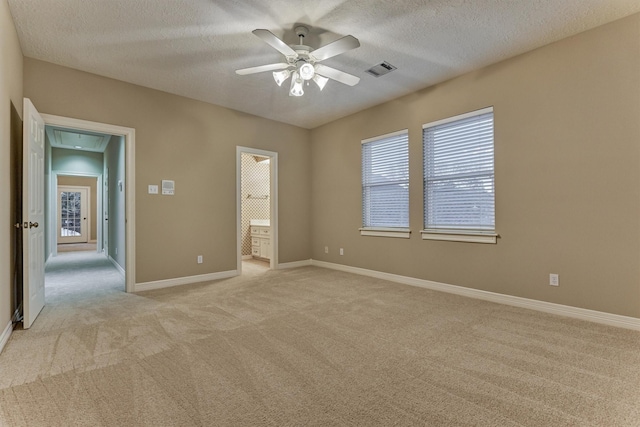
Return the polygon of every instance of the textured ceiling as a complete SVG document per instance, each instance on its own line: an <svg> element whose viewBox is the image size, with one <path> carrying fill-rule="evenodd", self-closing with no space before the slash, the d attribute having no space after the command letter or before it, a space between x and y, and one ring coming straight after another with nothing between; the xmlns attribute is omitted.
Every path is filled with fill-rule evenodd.
<svg viewBox="0 0 640 427"><path fill-rule="evenodd" d="M380 103L640 11L640 0L353 0L349 1L261 0L8 0L24 55L30 57L196 99L306 128L312 128ZM288 96L288 84L278 87L269 72L245 76L236 75L233 70L281 61L283 56L250 32L257 28L268 29L289 44L298 44L292 28L301 22L312 29L304 44L316 48L349 34L359 39L362 47L327 60L322 63L361 77L360 83L352 88L330 80L322 93L312 84L301 98ZM387 61L399 68L386 76L376 78L363 71L383 61Z"/></svg>
<svg viewBox="0 0 640 427"><path fill-rule="evenodd" d="M45 129L51 146L56 148L71 149L86 151L100 152L104 152L111 138L111 135L94 133L92 132L72 130L53 126L46 126Z"/></svg>

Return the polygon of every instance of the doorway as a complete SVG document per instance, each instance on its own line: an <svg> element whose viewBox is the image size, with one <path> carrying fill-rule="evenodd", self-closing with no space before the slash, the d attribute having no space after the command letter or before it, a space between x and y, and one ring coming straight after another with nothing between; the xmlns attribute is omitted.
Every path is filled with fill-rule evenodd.
<svg viewBox="0 0 640 427"><path fill-rule="evenodd" d="M110 231L124 229L124 215L108 211L112 208L125 209L123 204L110 204L109 200L120 195L108 189L117 185L107 178L106 169L114 170L116 176L124 179L124 157L119 155L124 150L122 138L116 135L88 131L83 129L46 125L47 166L52 170L47 176L53 176L49 185L51 197L45 203L49 223L53 225L49 236L52 242L46 246L52 252L45 266L45 290L47 303L54 304L57 296L70 297L74 294L83 295L101 294L107 290L115 290L121 292L125 290L125 276L124 261L125 251L124 238ZM104 273L105 269L115 272L116 280L101 280L109 275ZM112 247L121 249L119 254L114 254L108 250L107 242L113 242ZM107 225L110 216L115 219L115 224L108 230Z"/></svg>
<svg viewBox="0 0 640 427"><path fill-rule="evenodd" d="M22 184L20 188L22 203L22 218L14 225L23 229L21 262L22 266L22 315L17 314L25 329L30 328L45 304L45 287L44 283L45 263L52 253L57 234L56 210L47 209L46 204L55 205L57 200L57 177L52 176L51 145L46 145L45 125L74 130L86 135L95 132L119 136L122 142L122 163L126 182L118 181L119 189L127 188L123 227L126 256L124 282L126 292L133 292L135 285L135 265L134 260L135 244L135 189L134 176L135 129L57 116L40 114L29 98L23 98L23 121L22 168L18 170ZM15 313L20 313L20 306Z"/></svg>
<svg viewBox="0 0 640 427"><path fill-rule="evenodd" d="M97 208L96 204L97 198L97 179L88 177L72 177L58 176L57 195L57 252L63 252L83 250L97 250Z"/></svg>
<svg viewBox="0 0 640 427"><path fill-rule="evenodd" d="M259 274L269 269L277 268L278 260L277 173L278 159L277 152L268 151L238 146L236 154L237 189L237 266L238 274Z"/></svg>
<svg viewBox="0 0 640 427"><path fill-rule="evenodd" d="M47 195L50 205L58 204L58 186L68 184L70 179L89 178L96 183L95 201L89 196L89 201L95 209L89 208L95 215L91 217L89 232L89 243L95 245L95 249L92 253L107 259L116 269L123 278L122 290L133 293L135 286L135 184L134 179L135 129L57 116L42 114L46 127L55 130L65 130L76 134L75 138L83 140L85 145L94 149L83 150L77 147L78 143L69 141L67 145L75 144L64 151L67 158L76 158L84 152L92 166L92 170L79 170L69 171L69 167L61 167L54 169L51 159L54 148L50 144L47 148L46 174L49 178ZM47 224L48 234L50 242L57 242L58 226L58 208L50 206ZM49 244L48 255L57 255L57 244ZM69 161L69 165L78 163Z"/></svg>

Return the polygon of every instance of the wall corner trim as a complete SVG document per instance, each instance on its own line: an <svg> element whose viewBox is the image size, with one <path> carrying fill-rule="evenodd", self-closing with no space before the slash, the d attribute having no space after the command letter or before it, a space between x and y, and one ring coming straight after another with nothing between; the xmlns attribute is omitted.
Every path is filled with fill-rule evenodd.
<svg viewBox="0 0 640 427"><path fill-rule="evenodd" d="M302 267L309 266L313 265L313 260L309 259L308 260L304 260L278 264L277 269L288 269Z"/></svg>
<svg viewBox="0 0 640 427"><path fill-rule="evenodd" d="M11 335L13 331L13 324L10 320L0 336L0 353L2 352Z"/></svg>
<svg viewBox="0 0 640 427"><path fill-rule="evenodd" d="M432 281L355 267L316 260L312 260L311 265L331 269L367 276L404 284L458 295L508 305L592 322L622 328L640 331L640 318L619 315L587 309L513 296Z"/></svg>
<svg viewBox="0 0 640 427"><path fill-rule="evenodd" d="M164 288L189 284L205 282L216 280L224 279L237 276L238 272L236 269L227 271L191 276L147 282L139 283L135 283L134 292L139 292Z"/></svg>
<svg viewBox="0 0 640 427"><path fill-rule="evenodd" d="M123 278L126 278L126 274L125 271L116 260L109 255L108 258L113 265L118 271Z"/></svg>

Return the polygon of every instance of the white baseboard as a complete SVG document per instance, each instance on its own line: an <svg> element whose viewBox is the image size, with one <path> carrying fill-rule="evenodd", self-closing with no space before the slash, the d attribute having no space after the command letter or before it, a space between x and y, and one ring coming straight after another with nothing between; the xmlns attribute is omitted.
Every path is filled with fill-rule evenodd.
<svg viewBox="0 0 640 427"><path fill-rule="evenodd" d="M321 261L312 260L311 265L372 277L390 281L463 296L498 303L544 312L612 326L640 331L640 318L631 317L541 301L480 290L393 274Z"/></svg>
<svg viewBox="0 0 640 427"><path fill-rule="evenodd" d="M253 255L242 255L242 260L249 260L253 258Z"/></svg>
<svg viewBox="0 0 640 427"><path fill-rule="evenodd" d="M199 275L176 278L140 283L136 283L134 287L134 292L138 292L158 289L189 284L204 282L234 277L238 275L238 270L230 270L221 272Z"/></svg>
<svg viewBox="0 0 640 427"><path fill-rule="evenodd" d="M10 320L4 330L0 336L0 353L2 352L12 333L13 329L13 324L11 320Z"/></svg>
<svg viewBox="0 0 640 427"><path fill-rule="evenodd" d="M126 278L125 270L120 266L118 262L109 255L108 258L114 266L118 271L123 278Z"/></svg>
<svg viewBox="0 0 640 427"><path fill-rule="evenodd" d="M292 262L284 263L280 263L277 265L277 269L286 269L302 267L307 266L311 266L313 262L313 260L309 259L308 260L304 260Z"/></svg>

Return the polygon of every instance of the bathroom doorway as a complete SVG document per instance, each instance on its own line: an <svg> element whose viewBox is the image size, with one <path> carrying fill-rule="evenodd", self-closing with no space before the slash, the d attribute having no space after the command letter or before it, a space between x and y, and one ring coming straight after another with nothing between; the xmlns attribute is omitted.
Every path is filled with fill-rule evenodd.
<svg viewBox="0 0 640 427"><path fill-rule="evenodd" d="M276 268L277 262L277 153L244 147L237 147L237 220L238 240L237 244L238 266L238 274L261 274L267 270Z"/></svg>

